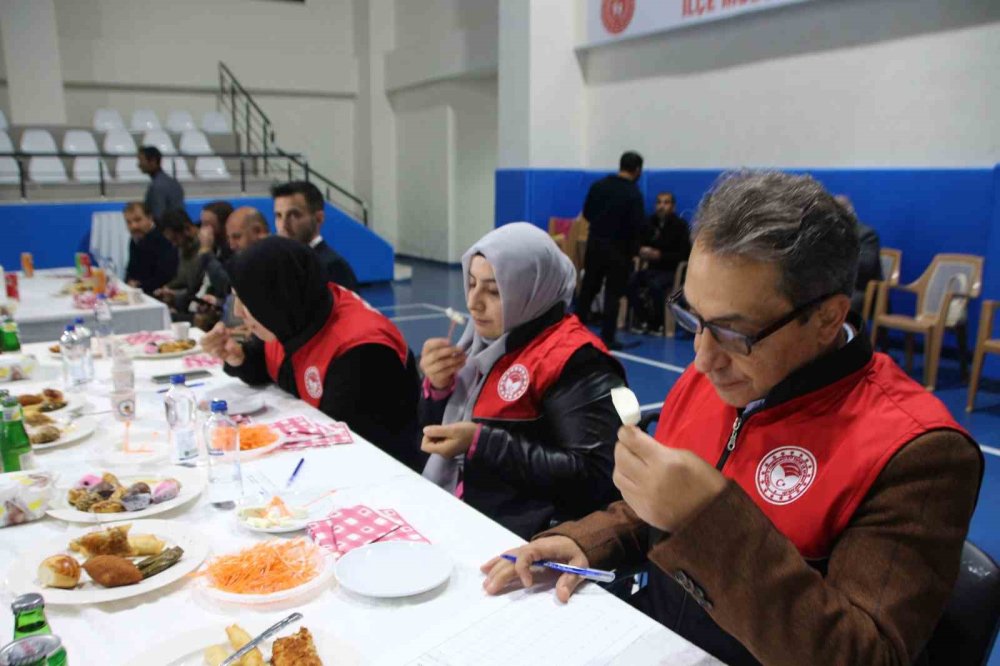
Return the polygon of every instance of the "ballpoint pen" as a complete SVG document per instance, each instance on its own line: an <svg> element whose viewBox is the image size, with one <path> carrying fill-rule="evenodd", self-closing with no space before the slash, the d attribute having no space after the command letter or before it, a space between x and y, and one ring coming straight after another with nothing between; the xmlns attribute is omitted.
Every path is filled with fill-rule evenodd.
<svg viewBox="0 0 1000 666"><path fill-rule="evenodd" d="M614 581L616 577L614 572L604 570L584 568L545 560L539 560L532 563L532 566L540 566L564 573L574 574L590 580L594 580L600 582L610 583ZM518 558L509 554L502 554L502 558L512 562L516 562Z"/></svg>

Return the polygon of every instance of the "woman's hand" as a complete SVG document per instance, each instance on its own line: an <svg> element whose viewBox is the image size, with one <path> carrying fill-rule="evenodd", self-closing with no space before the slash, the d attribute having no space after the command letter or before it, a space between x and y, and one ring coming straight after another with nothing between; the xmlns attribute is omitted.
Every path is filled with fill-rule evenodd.
<svg viewBox="0 0 1000 666"><path fill-rule="evenodd" d="M467 358L466 354L456 346L450 344L446 338L430 338L424 344L420 361L420 367L423 373L428 379L432 387L438 390L444 390L451 386L457 372L465 365Z"/></svg>

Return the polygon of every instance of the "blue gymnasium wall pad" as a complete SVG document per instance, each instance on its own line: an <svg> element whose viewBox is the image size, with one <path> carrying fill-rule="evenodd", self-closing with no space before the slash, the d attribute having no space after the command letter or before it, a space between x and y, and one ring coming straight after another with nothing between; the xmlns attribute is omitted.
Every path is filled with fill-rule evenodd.
<svg viewBox="0 0 1000 666"><path fill-rule="evenodd" d="M795 169L800 173L811 173L831 192L849 195L861 220L877 229L883 246L902 250L901 282L915 281L937 253L949 252L977 254L986 257L982 298L1000 299L1000 165L993 168L939 169ZM610 172L604 171L535 169L504 169L496 171L496 226L524 219L547 231L549 217L574 217L580 213L590 184ZM658 191L671 191L676 195L678 211L691 222L698 203L722 170L649 170L645 171L639 183L649 213L653 210ZM893 298L895 312L913 312L914 300L904 293ZM970 309L969 344L974 346L980 306L977 300ZM1000 373L1000 363L992 360L993 373ZM955 340L949 335L944 344L954 348Z"/></svg>
<svg viewBox="0 0 1000 666"><path fill-rule="evenodd" d="M36 268L46 268L72 265L74 253L82 249L81 245L90 232L92 213L106 211L121 211L124 205L121 201L103 202L41 203L14 203L0 205L0 264L9 269L20 266L20 253L26 251L33 252ZM338 209L326 204L326 219L321 231L327 242L349 262L361 283L391 281L393 277L394 251L390 244ZM265 215L273 232L273 203L269 197L226 198L234 207L255 206ZM212 199L190 199L185 202L187 210L193 220L198 220L201 208Z"/></svg>

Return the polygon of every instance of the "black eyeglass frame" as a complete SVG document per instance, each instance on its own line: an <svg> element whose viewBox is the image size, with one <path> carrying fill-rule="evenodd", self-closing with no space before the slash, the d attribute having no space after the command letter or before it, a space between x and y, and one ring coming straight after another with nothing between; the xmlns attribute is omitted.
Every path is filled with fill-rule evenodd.
<svg viewBox="0 0 1000 666"><path fill-rule="evenodd" d="M684 305L680 304L683 298L683 288L674 291L667 302L677 322L686 330L694 334L699 334L706 329L711 332L716 342L726 350L749 356L754 346L821 303L840 292L827 293L817 297L795 308L787 314L769 324L755 334L747 335L705 320L698 314L690 310L685 300ZM691 317L697 325L693 328L688 325ZM744 351L733 345L740 345L746 347Z"/></svg>

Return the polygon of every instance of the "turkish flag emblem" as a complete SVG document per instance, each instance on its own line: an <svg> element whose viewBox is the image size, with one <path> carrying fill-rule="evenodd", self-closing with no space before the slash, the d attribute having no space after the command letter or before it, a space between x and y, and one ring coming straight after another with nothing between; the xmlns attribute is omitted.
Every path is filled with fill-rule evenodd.
<svg viewBox="0 0 1000 666"><path fill-rule="evenodd" d="M635 0L602 0L602 11L601 16L603 25L609 34L618 34L624 31L628 27L631 22L635 12Z"/></svg>

